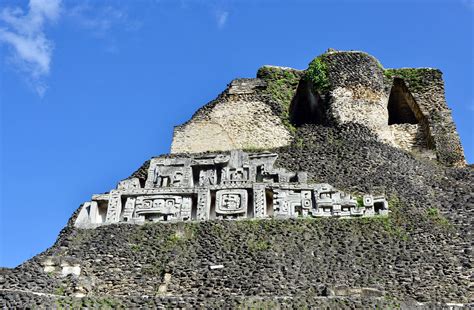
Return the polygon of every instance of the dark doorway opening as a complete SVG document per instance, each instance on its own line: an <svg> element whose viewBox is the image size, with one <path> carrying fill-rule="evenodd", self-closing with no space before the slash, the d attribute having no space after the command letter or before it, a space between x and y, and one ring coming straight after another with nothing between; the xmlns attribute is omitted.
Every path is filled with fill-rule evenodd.
<svg viewBox="0 0 474 310"><path fill-rule="evenodd" d="M269 189L268 188L265 192L266 198L266 216L268 217L272 217L273 215L273 191Z"/></svg>
<svg viewBox="0 0 474 310"><path fill-rule="evenodd" d="M390 94L387 108L388 108L389 119L388 122L389 125L396 124L418 124L418 120L415 115L413 108L415 101L402 78L394 78L393 85Z"/></svg>
<svg viewBox="0 0 474 310"><path fill-rule="evenodd" d="M381 211L384 210L384 203L382 202L375 202L374 205L374 210L375 214L380 214Z"/></svg>
<svg viewBox="0 0 474 310"><path fill-rule="evenodd" d="M292 100L289 110L290 118L290 122L295 126L300 126L304 124L324 124L325 116L324 101L318 92L313 91L311 82L303 78L299 83L296 93Z"/></svg>
<svg viewBox="0 0 474 310"><path fill-rule="evenodd" d="M194 195L190 198L192 199L191 210L191 220L196 220L197 218L197 209L198 199L197 195Z"/></svg>

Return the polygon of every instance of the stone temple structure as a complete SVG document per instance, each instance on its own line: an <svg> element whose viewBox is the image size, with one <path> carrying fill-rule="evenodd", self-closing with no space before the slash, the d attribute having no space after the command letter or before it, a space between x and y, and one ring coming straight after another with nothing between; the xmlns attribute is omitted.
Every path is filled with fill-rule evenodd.
<svg viewBox="0 0 474 310"><path fill-rule="evenodd" d="M284 67L264 66L258 70L257 79L235 79L218 98L202 108L186 123L175 128L171 152L180 153L229 150L234 149L266 149L285 146L290 143L294 129L304 124L318 124L328 126L335 126L347 123L359 123L371 129L381 141L421 157L432 159L449 166L464 166L465 162L462 146L445 99L442 74L438 69L424 68L385 69L376 58L364 52L330 50L314 59L305 71ZM210 144L209 137L214 137Z"/></svg>
<svg viewBox="0 0 474 310"><path fill-rule="evenodd" d="M278 154L268 153L247 153L241 151L177 158L160 157L151 159L146 180L143 185L137 177L121 181L115 189L106 194L94 195L91 201L83 205L75 223L76 227L88 228L100 225L122 222L131 223L202 220L219 219L267 218L315 217L340 216L344 217L384 215L388 215L388 204L384 197L365 195L358 200L349 194L337 190L328 184L308 184L306 172L290 172L285 169L273 167Z"/></svg>
<svg viewBox="0 0 474 310"><path fill-rule="evenodd" d="M146 309L414 309L474 309L474 266L473 243L474 211L474 168L465 162L463 150L444 96L444 84L440 70L428 68L385 69L375 58L363 52L330 50L312 60L305 70L271 66L260 67L256 77L233 80L217 98L200 108L186 123L175 127L170 154L152 157L109 192L94 195L75 210L54 245L15 268L0 268L0 309L22 308L83 309L135 308Z"/></svg>

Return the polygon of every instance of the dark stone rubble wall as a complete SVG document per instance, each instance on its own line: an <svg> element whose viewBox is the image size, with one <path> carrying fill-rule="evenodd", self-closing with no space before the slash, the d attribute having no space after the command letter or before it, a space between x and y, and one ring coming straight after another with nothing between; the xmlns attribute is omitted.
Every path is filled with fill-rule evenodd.
<svg viewBox="0 0 474 310"><path fill-rule="evenodd" d="M430 131L434 140L433 146L436 150L437 160L444 165L453 166L462 166L466 164L463 150L458 133L445 97L444 82L442 77L442 73L439 69L425 68L404 68L400 69L385 69L385 75L386 91L389 92L394 77L402 78L425 116L429 119Z"/></svg>
<svg viewBox="0 0 474 310"><path fill-rule="evenodd" d="M47 289L43 288L40 292L63 296L72 295L77 287L84 286L92 297L99 298L107 297L111 301L128 297L140 300L141 296L160 297L167 294L184 299L196 298L194 305L204 305L210 301L235 297L247 300L254 298L266 299L287 298L306 300L312 305L311 299L326 297L333 286L344 286L351 288L367 287L376 291L382 302L401 300L405 302L466 302L469 293L465 282L461 278L464 270L457 270L461 266L457 252L458 237L423 216L416 217L417 226L403 223L403 215L399 213L393 222L382 219L338 220L331 219L315 220L273 220L230 222L209 222L184 224L114 225L102 227L94 230L73 231L69 238L62 240L48 255L63 256L79 260L83 269L81 278L61 277L46 274L42 277L50 277ZM30 264L16 270L17 280L24 282L24 274L30 274L36 279L42 272ZM171 275L166 294L159 294L159 286L165 283L164 277L167 273ZM14 276L4 273L6 280L2 288L9 288ZM210 270L209 265L224 264L224 269ZM36 288L21 284L14 287L31 290Z"/></svg>
<svg viewBox="0 0 474 310"><path fill-rule="evenodd" d="M277 164L293 170L306 170L313 181L322 181L352 192L385 192L390 199L391 214L388 218L344 219L318 219L223 221L165 224L148 224L141 226L126 224L105 226L92 230L80 230L68 225L52 248L13 270L0 270L0 304L11 307L36 304L52 305L38 296L19 292L23 290L53 294L48 299L74 302L117 303L127 307L147 304L174 306L178 303L189 307L208 306L212 303L228 307L255 302L258 307L273 302L285 306L333 306L365 308L376 303L401 303L409 308L420 303L470 303L473 299L472 219L474 215L473 168L446 168L413 156L378 142L368 129L359 125L349 124L341 127L306 126L299 129L292 146L276 150L280 155ZM40 262L47 255L80 262L82 274L78 277L44 273ZM337 295L341 288L352 290L364 288L374 292L375 296ZM72 299L77 290L87 294L87 299ZM222 269L210 270L210 265L224 264Z"/></svg>
<svg viewBox="0 0 474 310"><path fill-rule="evenodd" d="M102 309L133 309L137 308L152 309L192 309L196 308L215 309L296 309L305 309L309 308L316 309L447 309L452 310L467 309L470 305L448 305L440 303L399 302L380 298L338 297L314 297L303 296L280 298L261 298L255 297L246 299L238 297L215 298L177 297L109 297L111 296L77 298L67 297L40 296L21 292L17 293L5 294L0 291L0 308L22 308L26 303L33 308L43 308L48 304L51 308L66 309L81 309L85 308Z"/></svg>
<svg viewBox="0 0 474 310"><path fill-rule="evenodd" d="M328 78L332 89L339 87L350 88L364 88L369 89L376 93L384 91L384 87L383 68L376 58L364 52L351 51L349 52L332 52L324 54L324 61L327 65Z"/></svg>

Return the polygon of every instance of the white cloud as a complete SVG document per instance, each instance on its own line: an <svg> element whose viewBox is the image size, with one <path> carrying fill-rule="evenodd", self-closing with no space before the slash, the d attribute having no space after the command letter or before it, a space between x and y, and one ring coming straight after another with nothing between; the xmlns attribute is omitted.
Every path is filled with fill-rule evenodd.
<svg viewBox="0 0 474 310"><path fill-rule="evenodd" d="M225 25L227 21L229 13L228 11L219 11L221 12L217 12L216 17L217 25L219 29L222 29Z"/></svg>
<svg viewBox="0 0 474 310"><path fill-rule="evenodd" d="M128 31L134 31L139 29L142 25L142 23L138 21L130 19L125 9L108 5L104 6L91 5L87 0L78 5L70 8L68 11L68 16L72 18L77 25L82 28L89 31L94 35L98 37L103 37L110 34L110 32L116 28Z"/></svg>
<svg viewBox="0 0 474 310"><path fill-rule="evenodd" d="M98 6L88 1L84 1L79 4L68 9L67 16L73 20L76 25L85 30L93 36L103 42L103 51L110 53L118 53L119 49L115 37L116 37L115 32L122 31L132 32L138 30L142 26L141 22L129 18L126 9L108 5L102 6Z"/></svg>
<svg viewBox="0 0 474 310"><path fill-rule="evenodd" d="M42 97L47 87L44 78L49 75L53 48L53 44L51 40L47 39L44 29L46 23L55 21L59 18L60 12L61 0L29 0L28 12L24 12L21 8L4 8L0 13L0 20L3 24L0 27L0 41L11 47L12 54L10 60L20 70L26 74L28 82L33 86L40 96Z"/></svg>
<svg viewBox="0 0 474 310"><path fill-rule="evenodd" d="M471 10L474 10L474 0L462 0L462 4L466 7Z"/></svg>

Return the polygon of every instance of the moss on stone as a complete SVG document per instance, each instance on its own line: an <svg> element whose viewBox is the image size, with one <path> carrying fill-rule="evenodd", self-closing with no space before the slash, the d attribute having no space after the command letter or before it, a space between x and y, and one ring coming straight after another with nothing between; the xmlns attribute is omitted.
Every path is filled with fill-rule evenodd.
<svg viewBox="0 0 474 310"><path fill-rule="evenodd" d="M426 213L427 217L437 225L443 228L448 229L452 228L452 225L447 218L444 217L437 208L428 208L426 211Z"/></svg>
<svg viewBox="0 0 474 310"><path fill-rule="evenodd" d="M256 76L263 79L266 81L267 85L265 92L270 96L273 101L279 104L280 116L285 127L293 134L296 130L294 126L290 123L289 116L289 111L291 102L295 93L302 74L298 71L293 69L269 66L264 66L259 69Z"/></svg>
<svg viewBox="0 0 474 310"><path fill-rule="evenodd" d="M384 69L384 75L390 82L395 78L400 78L404 80L409 88L413 91L421 91L425 86L424 77L428 70L432 69L420 68L402 68L398 69Z"/></svg>
<svg viewBox="0 0 474 310"><path fill-rule="evenodd" d="M328 75L328 67L326 59L326 54L322 54L311 61L305 73L305 78L309 80L313 83L313 86L317 92L322 93L327 93L330 88L330 83Z"/></svg>
<svg viewBox="0 0 474 310"><path fill-rule="evenodd" d="M248 240L247 243L247 245L250 251L252 252L265 251L269 249L270 249L270 242L266 240Z"/></svg>

